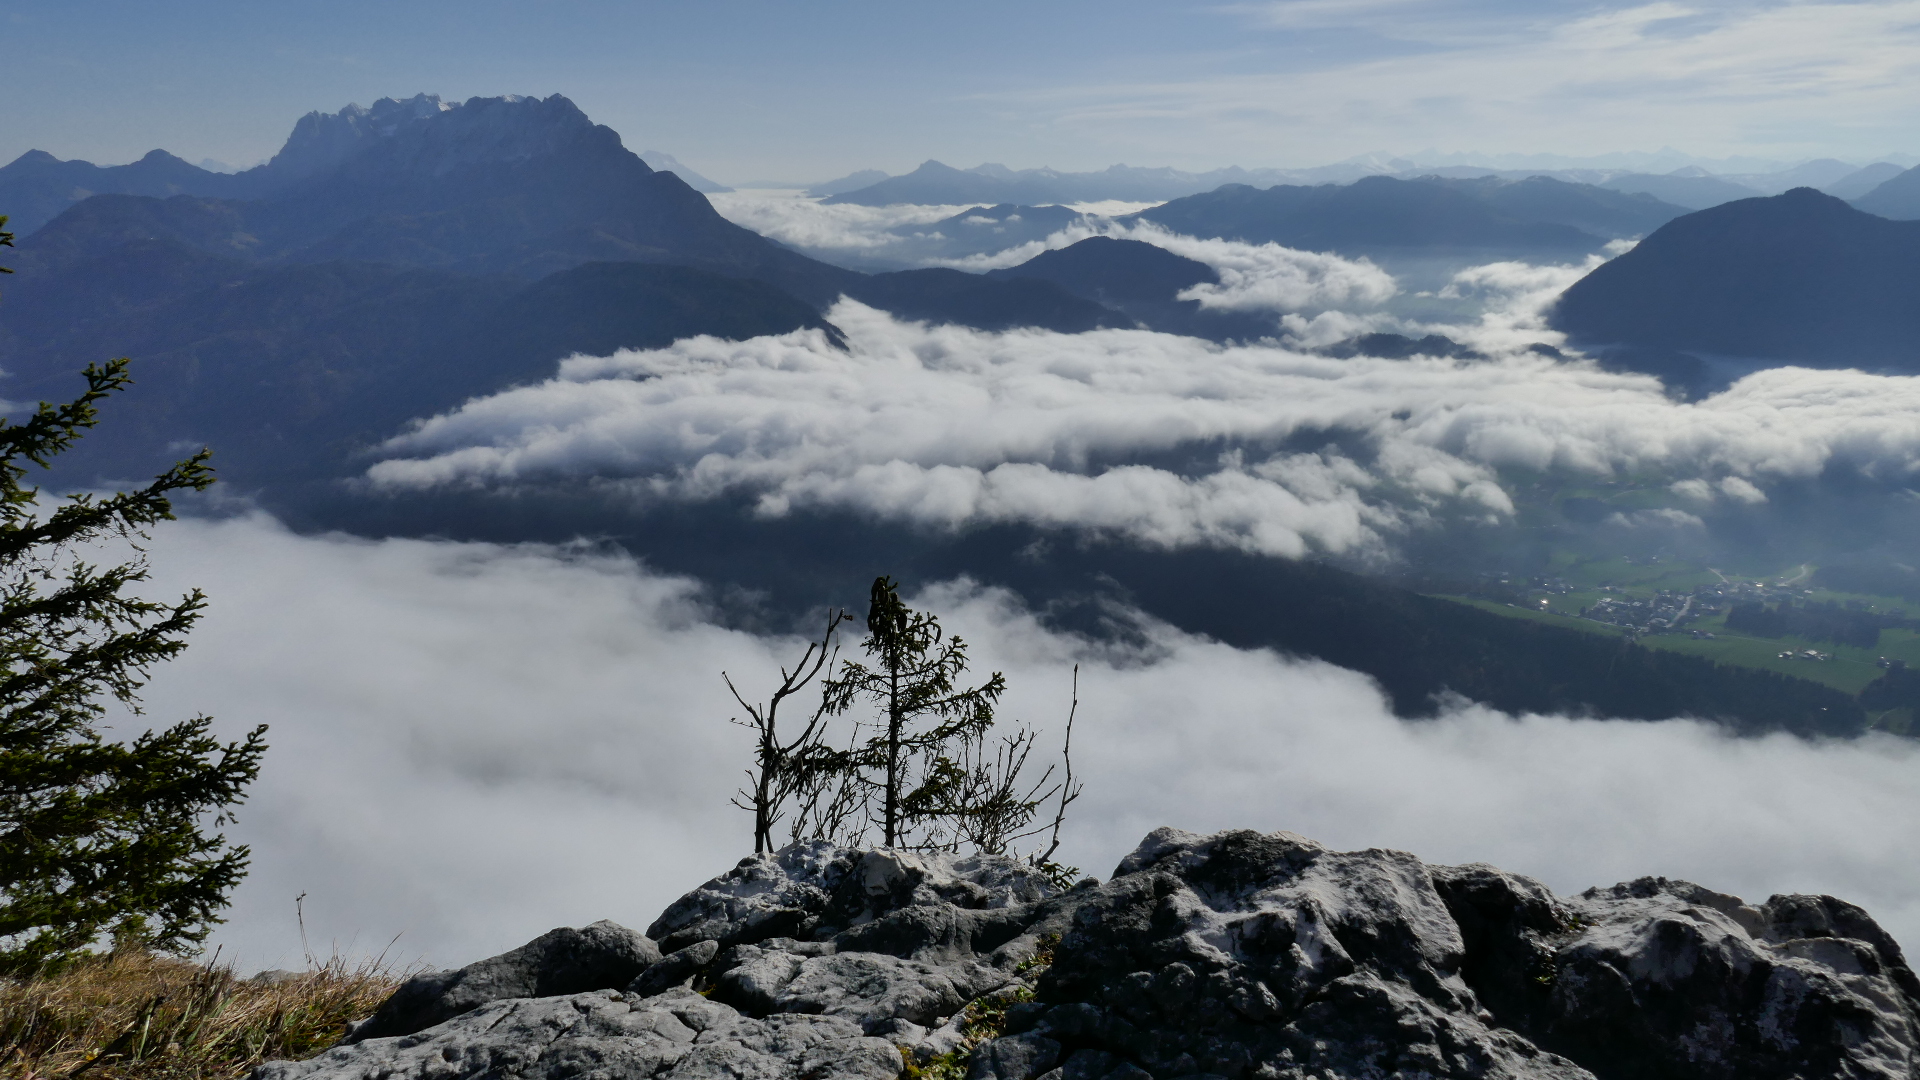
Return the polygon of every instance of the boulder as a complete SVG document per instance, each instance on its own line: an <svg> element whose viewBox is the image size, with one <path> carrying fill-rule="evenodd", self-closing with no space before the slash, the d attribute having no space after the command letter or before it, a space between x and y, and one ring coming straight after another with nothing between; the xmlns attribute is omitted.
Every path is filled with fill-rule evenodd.
<svg viewBox="0 0 1920 1080"><path fill-rule="evenodd" d="M407 980L371 1018L351 1030L347 1042L412 1034L491 1002L505 999L542 998L624 988L662 957L659 950L648 937L604 919L581 929L557 928L514 950L455 970L426 972Z"/></svg>
<svg viewBox="0 0 1920 1080"><path fill-rule="evenodd" d="M508 987L505 976L449 981L434 1008L469 1010L405 1038L361 1036L307 1062L264 1065L256 1080L400 1080L902 1076L909 1067L979 1080L1290 1080L1397 1077L1437 1080L1708 1080L1920 1076L1920 987L1897 945L1863 910L1830 897L1778 896L1756 905L1685 882L1651 878L1559 898L1537 881L1488 866L1431 866L1402 851L1337 852L1292 833L1227 832L1204 836L1164 828L1149 835L1108 880L1061 892L1017 861L803 844L748 860L677 901L649 931L673 952L625 983L587 994L522 977L530 993L455 1000L451 990ZM552 936L449 976L494 966L531 970Z"/></svg>

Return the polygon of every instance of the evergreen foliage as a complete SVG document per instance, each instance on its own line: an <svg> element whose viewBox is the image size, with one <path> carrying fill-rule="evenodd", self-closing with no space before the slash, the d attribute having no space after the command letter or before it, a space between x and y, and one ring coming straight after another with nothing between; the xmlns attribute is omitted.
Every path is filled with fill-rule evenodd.
<svg viewBox="0 0 1920 1080"><path fill-rule="evenodd" d="M871 701L879 715L876 731L856 752L857 764L872 775L865 782L879 802L883 846L901 846L912 828L949 820L972 809L963 803L967 771L954 757L958 746L982 742L993 723L993 708L1006 687L1003 674L996 672L981 686L956 690L955 679L967 670L966 645L958 636L947 637L934 615L909 609L897 595L897 585L884 575L871 585L868 636L863 648L873 663L848 662L825 687L829 713L844 713L859 699Z"/></svg>
<svg viewBox="0 0 1920 1080"><path fill-rule="evenodd" d="M883 575L872 583L863 662L839 662L835 635L850 616L838 610L829 615L825 631L804 653L764 704L749 703L723 672L723 678L748 717L732 721L756 732L755 762L733 804L755 814L755 853L773 851L772 827L787 820L792 841L822 839L844 844L1006 854L1015 842L1051 832L1051 845L1025 856L1031 864L1068 886L1078 870L1052 862L1067 809L1081 794L1072 772L1071 737L1078 702L1076 666L1074 708L1068 718L1062 755L1063 779L1051 784L1056 767L1048 766L1035 781L1022 778L1038 735L1022 723L996 733L994 710L1007 684L998 671L977 687L958 686L968 666L965 641L946 634L934 614L912 610L899 598L896 583ZM819 677L821 701L806 721L782 732L778 719L780 706ZM829 719L852 712L859 702L872 706L872 718L854 716L844 728L845 742L830 741ZM1036 825L1042 804L1058 801L1053 815Z"/></svg>
<svg viewBox="0 0 1920 1080"><path fill-rule="evenodd" d="M42 468L98 422L98 402L129 384L125 358L86 368L87 391L67 404L42 403L25 423L0 420L0 971L28 972L83 956L101 940L177 952L204 939L248 863L248 850L200 827L209 812L217 829L257 772L265 725L238 742L224 744L209 734L211 719L202 716L119 743L101 735L109 698L137 716L138 696L152 665L178 654L205 604L198 590L168 605L121 594L148 577L143 555L104 569L84 559L87 544L120 541L137 545L152 525L172 518L170 492L206 489L213 481L206 450L176 464L144 488L103 497L71 495L42 517L38 489L23 484L30 465Z"/></svg>

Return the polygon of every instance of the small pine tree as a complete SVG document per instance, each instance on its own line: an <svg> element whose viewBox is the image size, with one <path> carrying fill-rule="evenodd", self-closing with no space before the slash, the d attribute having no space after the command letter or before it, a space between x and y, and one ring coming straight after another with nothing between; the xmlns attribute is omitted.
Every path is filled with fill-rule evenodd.
<svg viewBox="0 0 1920 1080"><path fill-rule="evenodd" d="M872 665L849 661L825 687L828 711L843 714L859 699L869 699L878 714L874 733L857 752L855 764L872 774L868 782L878 802L883 845L890 847L906 845L910 831L918 826L951 827L976 809L964 800L973 772L966 766L966 751L983 743L994 722L993 709L1006 686L1003 674L996 672L981 686L958 690L954 682L967 669L966 646L958 636L947 637L933 614L911 610L898 596L896 584L882 575L871 586L867 641L862 645ZM935 844L945 837L927 838Z"/></svg>
<svg viewBox="0 0 1920 1080"><path fill-rule="evenodd" d="M24 424L0 419L0 972L32 972L85 954L106 940L176 953L204 940L248 863L248 850L202 828L208 813L217 829L259 771L265 725L235 744L218 741L204 715L118 743L100 733L109 698L138 715L138 696L152 665L179 653L205 602L197 590L172 605L121 595L148 577L143 555L104 569L85 561L80 551L93 542L143 540L152 524L173 518L169 493L207 488L213 481L206 450L176 464L144 488L100 498L75 494L41 517L38 489L23 485L29 464L43 468L98 421L97 402L129 384L125 358L86 368L87 391L67 405L42 404Z"/></svg>

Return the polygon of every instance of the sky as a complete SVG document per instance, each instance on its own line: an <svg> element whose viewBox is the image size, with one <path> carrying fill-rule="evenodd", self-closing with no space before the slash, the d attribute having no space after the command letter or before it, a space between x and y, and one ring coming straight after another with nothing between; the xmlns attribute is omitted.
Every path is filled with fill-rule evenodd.
<svg viewBox="0 0 1920 1080"><path fill-rule="evenodd" d="M5 55L0 67L0 161L34 148L106 164L129 161L154 148L246 166L272 155L300 114L425 91L449 97L564 93L638 150L661 149L721 182L818 181L868 167L903 173L925 159L1081 170L1121 163L1188 168L1310 166L1371 152L1594 155L1674 148L1705 159L1745 156L1788 162L1829 155L1860 164L1912 150L1920 106L1920 1L1627 3L1494 0L1271 0L1247 3L1134 0L899 5L868 0L723 0L702 4L615 0L341 2L0 0Z"/></svg>

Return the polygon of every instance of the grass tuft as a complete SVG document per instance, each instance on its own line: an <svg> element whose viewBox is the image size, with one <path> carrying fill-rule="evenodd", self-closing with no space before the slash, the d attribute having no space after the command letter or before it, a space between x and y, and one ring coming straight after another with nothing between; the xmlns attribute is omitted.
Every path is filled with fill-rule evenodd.
<svg viewBox="0 0 1920 1080"><path fill-rule="evenodd" d="M915 1063L909 1054L902 1080L964 1080L968 1074L971 1055L980 1045L1005 1034L1010 1007L1035 1000L1035 984L1052 964L1060 938L1056 933L1040 938L1034 955L1018 965L1015 972L1023 981L969 1003L960 1015L959 1028L964 1038L962 1045L955 1050L922 1063Z"/></svg>
<svg viewBox="0 0 1920 1080"><path fill-rule="evenodd" d="M339 958L276 983L261 983L237 977L230 968L128 950L87 960L33 979L0 979L0 1077L28 1080L234 1080L265 1060L308 1058L338 1041L349 1022L369 1016L401 982L405 974L374 961L352 966Z"/></svg>

